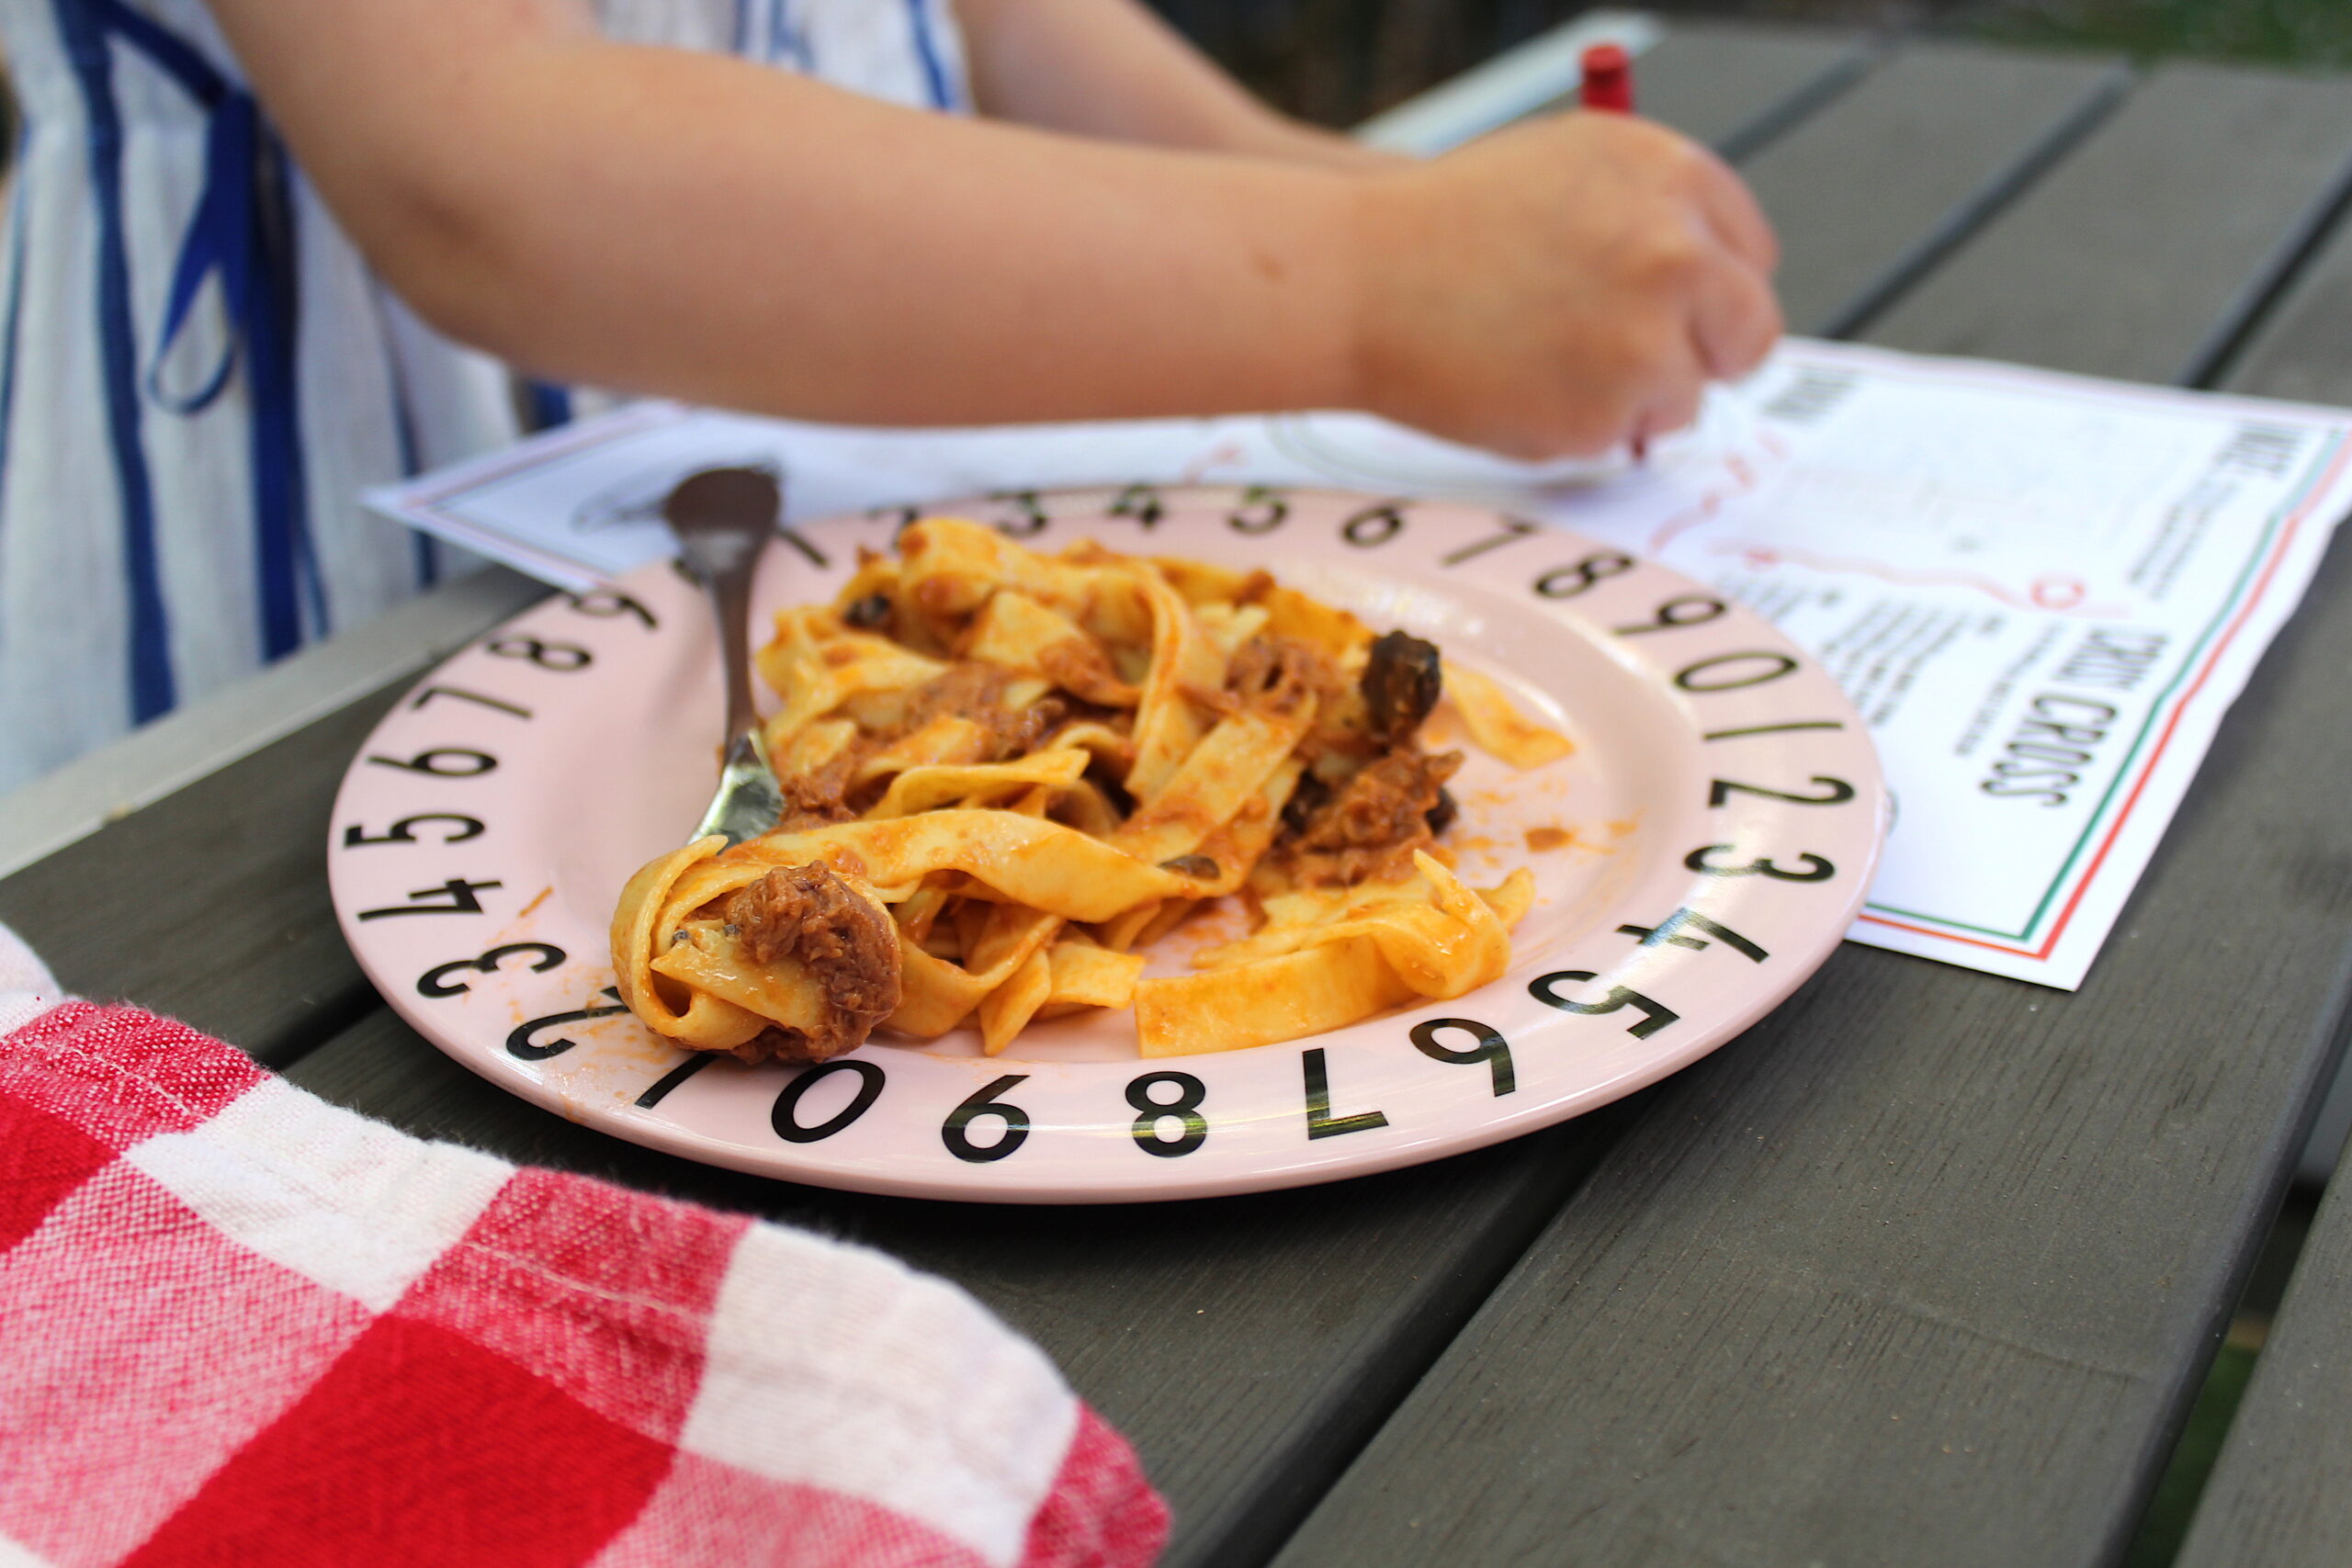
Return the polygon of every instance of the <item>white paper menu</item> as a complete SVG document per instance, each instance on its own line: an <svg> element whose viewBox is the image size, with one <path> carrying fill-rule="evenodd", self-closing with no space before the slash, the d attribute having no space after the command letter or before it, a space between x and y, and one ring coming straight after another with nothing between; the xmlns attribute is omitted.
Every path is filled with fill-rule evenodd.
<svg viewBox="0 0 2352 1568"><path fill-rule="evenodd" d="M575 589L666 552L655 506L677 477L712 463L767 463L785 470L795 519L980 492L1121 482L1314 485L1484 500L1654 558L1760 611L1822 659L1870 722L1897 804L1896 822L1855 940L2055 987L2079 986L2193 776L2222 716L2301 594L2352 492L2352 411L2223 397L1792 339L1748 383L1715 397L1697 430L1656 447L1648 461L1516 466L1353 413L920 432L844 429L642 403L368 497L386 513Z"/></svg>

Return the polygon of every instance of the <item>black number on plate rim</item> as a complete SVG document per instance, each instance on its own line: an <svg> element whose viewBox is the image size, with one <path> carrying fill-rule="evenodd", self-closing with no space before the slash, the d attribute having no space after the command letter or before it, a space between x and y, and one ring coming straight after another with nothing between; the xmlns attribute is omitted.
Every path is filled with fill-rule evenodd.
<svg viewBox="0 0 2352 1568"><path fill-rule="evenodd" d="M412 758L406 760L372 753L366 759L369 763L442 778L462 778L481 776L492 771L499 765L496 758L482 751L463 748L437 747L421 751ZM472 766L442 765L438 759L471 759Z"/></svg>
<svg viewBox="0 0 2352 1568"><path fill-rule="evenodd" d="M1146 1153L1165 1157L1180 1157L1198 1150L1208 1135L1208 1122L1199 1111L1207 1090L1204 1082L1195 1075L1173 1070L1150 1073L1132 1080L1125 1089L1125 1101L1138 1112L1132 1126L1134 1139ZM1182 1127L1175 1140L1162 1140L1159 1135L1159 1122L1167 1118L1178 1118ZM1165 1101L1154 1100L1149 1091L1164 1085L1177 1089L1176 1099Z"/></svg>
<svg viewBox="0 0 2352 1568"><path fill-rule="evenodd" d="M599 588L568 597L569 606L576 613L594 618L612 618L623 615L634 615L648 630L658 629L659 622L651 610L634 597L614 589Z"/></svg>
<svg viewBox="0 0 2352 1568"><path fill-rule="evenodd" d="M1405 528L1405 520L1398 502L1387 502L1360 511L1344 520L1340 528L1340 536L1350 546L1361 548L1377 547L1393 540Z"/></svg>
<svg viewBox="0 0 2352 1568"><path fill-rule="evenodd" d="M1492 1095L1500 1097L1516 1091L1515 1068L1505 1037L1487 1024L1461 1018L1442 1018L1421 1021L1410 1030L1410 1041L1419 1050L1434 1060L1459 1065L1491 1064ZM1466 1032L1476 1043L1469 1050L1454 1050L1438 1043L1439 1032L1449 1030Z"/></svg>
<svg viewBox="0 0 2352 1568"><path fill-rule="evenodd" d="M421 843L412 829L416 824L435 821L460 825L438 841L445 843L457 843L481 836L487 829L479 818L457 813L433 812L399 818L382 836L368 836L363 824L346 825L343 843L347 848L389 843Z"/></svg>
<svg viewBox="0 0 2352 1568"><path fill-rule="evenodd" d="M1567 1012L1579 1015L1606 1015L1630 1006L1644 1015L1642 1021L1629 1026L1626 1032L1643 1040L1679 1021L1679 1014L1640 993L1623 987L1611 986L1603 999L1597 1003L1577 1003L1561 995L1558 987L1561 982L1582 984L1598 978L1592 971L1559 971L1539 976L1529 984L1530 994L1539 1000Z"/></svg>
<svg viewBox="0 0 2352 1568"><path fill-rule="evenodd" d="M482 890L503 887L503 882L495 879L478 882L453 876L441 885L412 891L406 895L411 903L358 911L355 919L363 921L402 916L438 914L481 914L484 908L476 895ZM436 897L445 897L447 902L432 902Z"/></svg>
<svg viewBox="0 0 2352 1568"><path fill-rule="evenodd" d="M679 1087L707 1067L716 1059L716 1052L697 1051L689 1054L686 1057L662 1075L639 1095L632 1103L639 1109L654 1109Z"/></svg>
<svg viewBox="0 0 2352 1568"><path fill-rule="evenodd" d="M577 644L547 641L528 635L515 634L492 639L483 645L485 652L492 656L526 661L552 672L570 673L587 668L594 663L594 655L589 649Z"/></svg>
<svg viewBox="0 0 2352 1568"><path fill-rule="evenodd" d="M1227 515L1227 522L1230 529L1247 536L1259 536L1272 532L1288 520L1290 504L1283 491L1266 486L1252 486L1244 491L1239 506ZM1252 507L1263 508L1262 513L1255 518L1247 514Z"/></svg>
<svg viewBox="0 0 2352 1568"><path fill-rule="evenodd" d="M1713 808L1724 806L1733 793L1743 793L1788 803L1822 806L1842 804L1855 799L1857 791L1849 782L1831 775L1812 775L1811 782L1825 788L1825 793L1815 795L1800 795L1720 778L1713 779L1711 784L1709 804Z"/></svg>
<svg viewBox="0 0 2352 1568"><path fill-rule="evenodd" d="M1319 1046L1301 1051L1307 1135L1310 1141L1381 1128L1389 1124L1384 1111L1375 1110L1338 1116L1332 1114L1327 1051Z"/></svg>
<svg viewBox="0 0 2352 1568"><path fill-rule="evenodd" d="M1156 486L1144 483L1132 483L1121 490L1106 512L1108 516L1133 519L1148 530L1165 516L1165 509Z"/></svg>
<svg viewBox="0 0 2352 1568"><path fill-rule="evenodd" d="M1615 635L1625 637L1705 625L1727 614L1728 606L1723 600L1707 595L1679 595L1657 604L1653 621L1615 627Z"/></svg>
<svg viewBox="0 0 2352 1568"><path fill-rule="evenodd" d="M1032 1125L1026 1111L996 1097L1027 1079L1028 1074L1008 1074L995 1079L957 1105L942 1124L941 1136L948 1151L967 1163L989 1163L1010 1156L1027 1140ZM997 1142L985 1147L972 1143L967 1131L971 1122L983 1115L1001 1118L1006 1129Z"/></svg>
<svg viewBox="0 0 2352 1568"><path fill-rule="evenodd" d="M1735 690L1767 683L1795 672L1800 667L1797 660L1783 653L1747 650L1716 655L1695 661L1676 673L1673 681L1679 689L1701 694ZM1702 682L1698 678L1701 672L1746 660L1761 660L1767 666L1759 672Z"/></svg>
<svg viewBox="0 0 2352 1568"><path fill-rule="evenodd" d="M429 998L442 998L464 994L471 988L467 983L451 983L449 976L468 970L483 976L497 972L505 958L525 953L536 953L539 957L527 967L534 972L545 972L564 964L568 956L563 949L545 942L526 942L495 946L475 957L447 962L428 969L418 978L415 987L419 994Z"/></svg>
<svg viewBox="0 0 2352 1568"><path fill-rule="evenodd" d="M856 1122L880 1097L888 1077L880 1065L867 1061L837 1059L816 1066L798 1075L780 1091L772 1108L771 1124L778 1135L790 1144L810 1144L827 1139ZM804 1125L796 1118L798 1103L815 1085L844 1071L857 1076L860 1084L848 1104L829 1118L814 1125Z"/></svg>
<svg viewBox="0 0 2352 1568"><path fill-rule="evenodd" d="M1799 853L1807 869L1799 871L1783 868L1770 858L1760 858L1743 865L1728 866L1714 864L1711 857L1718 852L1733 852L1736 846L1726 843L1702 845L1684 857L1686 868L1703 874L1726 877L1758 875L1776 880L1804 882L1827 881L1836 875L1836 868L1829 860L1810 852Z"/></svg>
<svg viewBox="0 0 2352 1568"><path fill-rule="evenodd" d="M1049 517L1043 508L1039 492L1032 490L994 492L989 498L1018 509L1016 518L999 518L995 524L996 530L1009 537L1022 538L1031 536L1044 530L1049 523Z"/></svg>
<svg viewBox="0 0 2352 1568"><path fill-rule="evenodd" d="M550 1015L526 1021L509 1032L504 1046L509 1055L526 1061L545 1060L572 1049L576 1043L566 1037L537 1043L531 1037L539 1029L560 1024L591 1021L619 1014L629 1010L620 1001L618 991L606 987L602 994L612 998L615 1005L591 1008Z"/></svg>
<svg viewBox="0 0 2352 1568"><path fill-rule="evenodd" d="M503 700L458 688L444 686L435 683L423 687L406 705L412 711L424 708L434 697L445 697L466 702L527 720L533 716L531 709Z"/></svg>
<svg viewBox="0 0 2352 1568"><path fill-rule="evenodd" d="M1548 570L1533 581L1533 590L1539 596L1555 600L1577 597L1605 581L1633 570L1636 564L1631 557L1614 551L1603 551L1585 558L1577 562Z"/></svg>
<svg viewBox="0 0 2352 1568"><path fill-rule="evenodd" d="M1539 525L1513 516L1499 514L1497 519L1503 526L1503 532L1448 552L1439 558L1439 564L1449 568L1457 566L1484 553L1541 532Z"/></svg>

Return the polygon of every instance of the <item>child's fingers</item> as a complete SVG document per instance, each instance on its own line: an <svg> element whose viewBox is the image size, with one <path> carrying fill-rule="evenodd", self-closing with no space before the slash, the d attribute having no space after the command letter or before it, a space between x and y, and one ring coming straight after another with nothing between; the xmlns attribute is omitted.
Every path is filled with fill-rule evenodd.
<svg viewBox="0 0 2352 1568"><path fill-rule="evenodd" d="M1776 270L1780 256L1777 236L1746 183L1713 153L1699 149L1701 163L1694 193L1702 215L1724 246L1767 277Z"/></svg>
<svg viewBox="0 0 2352 1568"><path fill-rule="evenodd" d="M1638 450L1646 441L1684 429L1695 423L1702 404L1704 383L1695 377L1665 390L1639 410L1624 442Z"/></svg>
<svg viewBox="0 0 2352 1568"><path fill-rule="evenodd" d="M1736 379L1760 363L1781 333L1782 319L1778 301L1765 276L1741 260L1719 254L1697 272L1690 302L1692 339L1699 361L1709 377L1720 379Z"/></svg>

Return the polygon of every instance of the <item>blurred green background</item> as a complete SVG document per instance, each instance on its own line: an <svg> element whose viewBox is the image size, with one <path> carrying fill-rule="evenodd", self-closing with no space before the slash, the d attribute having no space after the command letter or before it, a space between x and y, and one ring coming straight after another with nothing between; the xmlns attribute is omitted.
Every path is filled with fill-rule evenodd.
<svg viewBox="0 0 2352 1568"><path fill-rule="evenodd" d="M1349 125L1590 7L1579 0L1151 0L1163 15L1272 102L1321 124ZM1657 11L1928 28L2023 44L2119 51L2144 57L2179 55L2316 66L2352 66L2352 0L1647 0L1619 1Z"/></svg>
<svg viewBox="0 0 2352 1568"><path fill-rule="evenodd" d="M1976 30L2009 40L2117 49L2149 56L2174 54L2315 66L2352 66L2352 5L2344 0L2004 0L1973 7Z"/></svg>

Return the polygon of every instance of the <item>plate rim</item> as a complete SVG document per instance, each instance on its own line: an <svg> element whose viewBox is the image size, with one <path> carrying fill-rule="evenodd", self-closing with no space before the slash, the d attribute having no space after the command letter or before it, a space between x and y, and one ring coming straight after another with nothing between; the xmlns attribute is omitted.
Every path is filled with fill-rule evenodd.
<svg viewBox="0 0 2352 1568"><path fill-rule="evenodd" d="M1269 1166L1199 1175L1148 1160L1134 1178L1078 1189L1053 1176L1036 1182L976 1176L995 1164L901 1173L804 1157L780 1140L773 1152L670 1121L597 1114L503 1051L465 1039L449 1013L431 1010L405 975L393 975L362 931L341 875L347 797L360 786L365 760L381 734L411 710L411 700L468 655L548 611L567 597L562 590L471 637L423 672L362 739L338 785L327 841L331 896L339 927L362 970L394 1012L446 1055L495 1086L534 1105L640 1146L729 1169L816 1187L938 1201L1038 1204L1165 1201L1284 1189L1375 1174L1484 1148L1580 1116L1648 1087L1712 1055L1781 1006L1836 953L1863 904L1884 842L1892 801L1868 725L1818 660L1759 615L1725 599L1731 614L1812 671L1868 762L1868 778L1849 781L1872 817L1862 863L1842 863L1850 873L1815 953L1756 976L1737 1004L1707 1026L1583 1089L1498 1111L1472 1126L1395 1136L1317 1156L1311 1142ZM1241 498L1271 489L1288 498L1507 516L1500 506L1467 498L1382 495L1325 487L1234 485L1147 486L1159 496ZM1708 586L1638 552L1623 551L1568 527L1540 523L1532 526L1562 544L1623 555L1678 587L1709 596ZM1621 664L1629 662L1564 606L1536 606L1555 624ZM1181 1063L1314 1048L1308 1037L1204 1056L1136 1059L1181 1070ZM1035 504L1106 496L1136 487L1091 485L1021 492ZM914 508L922 516L966 514L997 503L1008 491ZM847 526L871 518L847 513L795 525L795 533ZM615 578L605 588L625 593L632 581L670 569L658 560ZM1070 537L1097 519L1054 515ZM1434 1002L1419 998L1365 1022L1376 1022ZM1065 1064L1136 1071L1136 1062ZM1468 997L1517 981L1510 974ZM788 549L788 534L769 544L771 553ZM933 1061L964 1060L913 1052ZM1368 576L1389 575L1367 563Z"/></svg>

